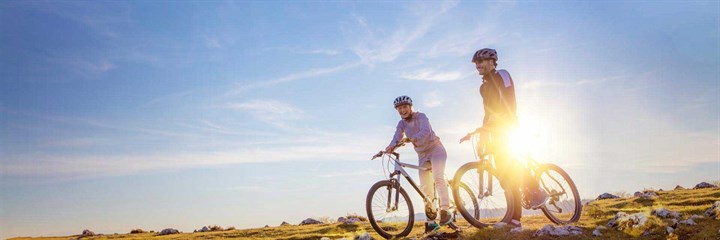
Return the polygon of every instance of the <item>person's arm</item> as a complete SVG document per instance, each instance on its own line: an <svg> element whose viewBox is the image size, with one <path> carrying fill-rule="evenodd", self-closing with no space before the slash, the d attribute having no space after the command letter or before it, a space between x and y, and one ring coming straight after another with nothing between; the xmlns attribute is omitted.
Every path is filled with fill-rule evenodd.
<svg viewBox="0 0 720 240"><path fill-rule="evenodd" d="M412 142L421 145L423 145L427 140L428 142L431 131L431 126L427 117L424 113L417 113L417 116L415 116L416 121L418 121L418 123L419 131L412 136L407 136L410 137Z"/></svg>
<svg viewBox="0 0 720 240"><path fill-rule="evenodd" d="M401 119L398 123L397 127L396 125L396 130L393 137L392 141L390 143L386 148L386 152L389 152L393 150L392 148L400 141L401 141L404 134L404 129L403 122Z"/></svg>
<svg viewBox="0 0 720 240"><path fill-rule="evenodd" d="M503 92L504 100L508 109L508 112L513 115L517 114L516 113L516 99L514 87L514 82L511 76L507 71L503 70L502 69L501 75L505 75L503 79L504 85Z"/></svg>

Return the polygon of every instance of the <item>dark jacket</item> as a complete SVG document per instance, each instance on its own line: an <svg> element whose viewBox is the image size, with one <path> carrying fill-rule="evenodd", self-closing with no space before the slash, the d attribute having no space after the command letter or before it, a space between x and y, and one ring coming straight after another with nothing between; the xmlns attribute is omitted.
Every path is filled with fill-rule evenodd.
<svg viewBox="0 0 720 240"><path fill-rule="evenodd" d="M483 82L480 88L480 93L482 97L485 114L483 121L483 128L489 129L494 132L505 132L517 126L516 101L514 87L514 83L509 73L505 70L497 70L494 74L483 76Z"/></svg>

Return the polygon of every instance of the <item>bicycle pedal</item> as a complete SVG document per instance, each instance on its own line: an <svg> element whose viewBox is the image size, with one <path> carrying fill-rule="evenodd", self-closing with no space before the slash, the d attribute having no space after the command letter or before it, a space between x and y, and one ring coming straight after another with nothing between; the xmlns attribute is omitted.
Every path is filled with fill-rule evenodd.
<svg viewBox="0 0 720 240"><path fill-rule="evenodd" d="M454 230L458 231L462 231L462 229L453 222L453 223L448 224L448 228L449 227Z"/></svg>

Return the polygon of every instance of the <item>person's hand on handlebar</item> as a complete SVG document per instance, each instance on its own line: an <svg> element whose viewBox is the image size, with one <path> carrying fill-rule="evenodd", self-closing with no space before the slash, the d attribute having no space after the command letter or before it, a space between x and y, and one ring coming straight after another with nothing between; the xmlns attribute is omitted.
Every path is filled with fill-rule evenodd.
<svg viewBox="0 0 720 240"><path fill-rule="evenodd" d="M388 153L393 152L394 148L394 146L388 146L387 148L386 146L385 152Z"/></svg>
<svg viewBox="0 0 720 240"><path fill-rule="evenodd" d="M412 143L416 140L415 139L409 138L404 138L397 142L395 146L390 146L386 147L385 151L386 153L390 153L394 151L395 148L402 146L406 143Z"/></svg>
<svg viewBox="0 0 720 240"><path fill-rule="evenodd" d="M471 139L471 138L475 133L476 132L473 132L469 133L465 136L462 138L461 138L459 143L463 143L463 142Z"/></svg>
<svg viewBox="0 0 720 240"><path fill-rule="evenodd" d="M488 136L488 131L485 127L481 127L472 132L468 133L467 135L462 138L461 138L459 143L463 143L463 142L471 139L473 135L479 134L480 136L480 140L481 142L485 142L487 140Z"/></svg>

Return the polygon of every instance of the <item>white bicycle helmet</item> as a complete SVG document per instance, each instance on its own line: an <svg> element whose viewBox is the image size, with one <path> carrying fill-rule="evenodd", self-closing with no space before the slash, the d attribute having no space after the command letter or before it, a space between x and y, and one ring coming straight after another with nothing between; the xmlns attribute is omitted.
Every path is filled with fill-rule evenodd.
<svg viewBox="0 0 720 240"><path fill-rule="evenodd" d="M409 97L405 95L404 95L397 97L394 101L394 107L396 108L401 105L407 104L411 106L412 106L412 99Z"/></svg>

